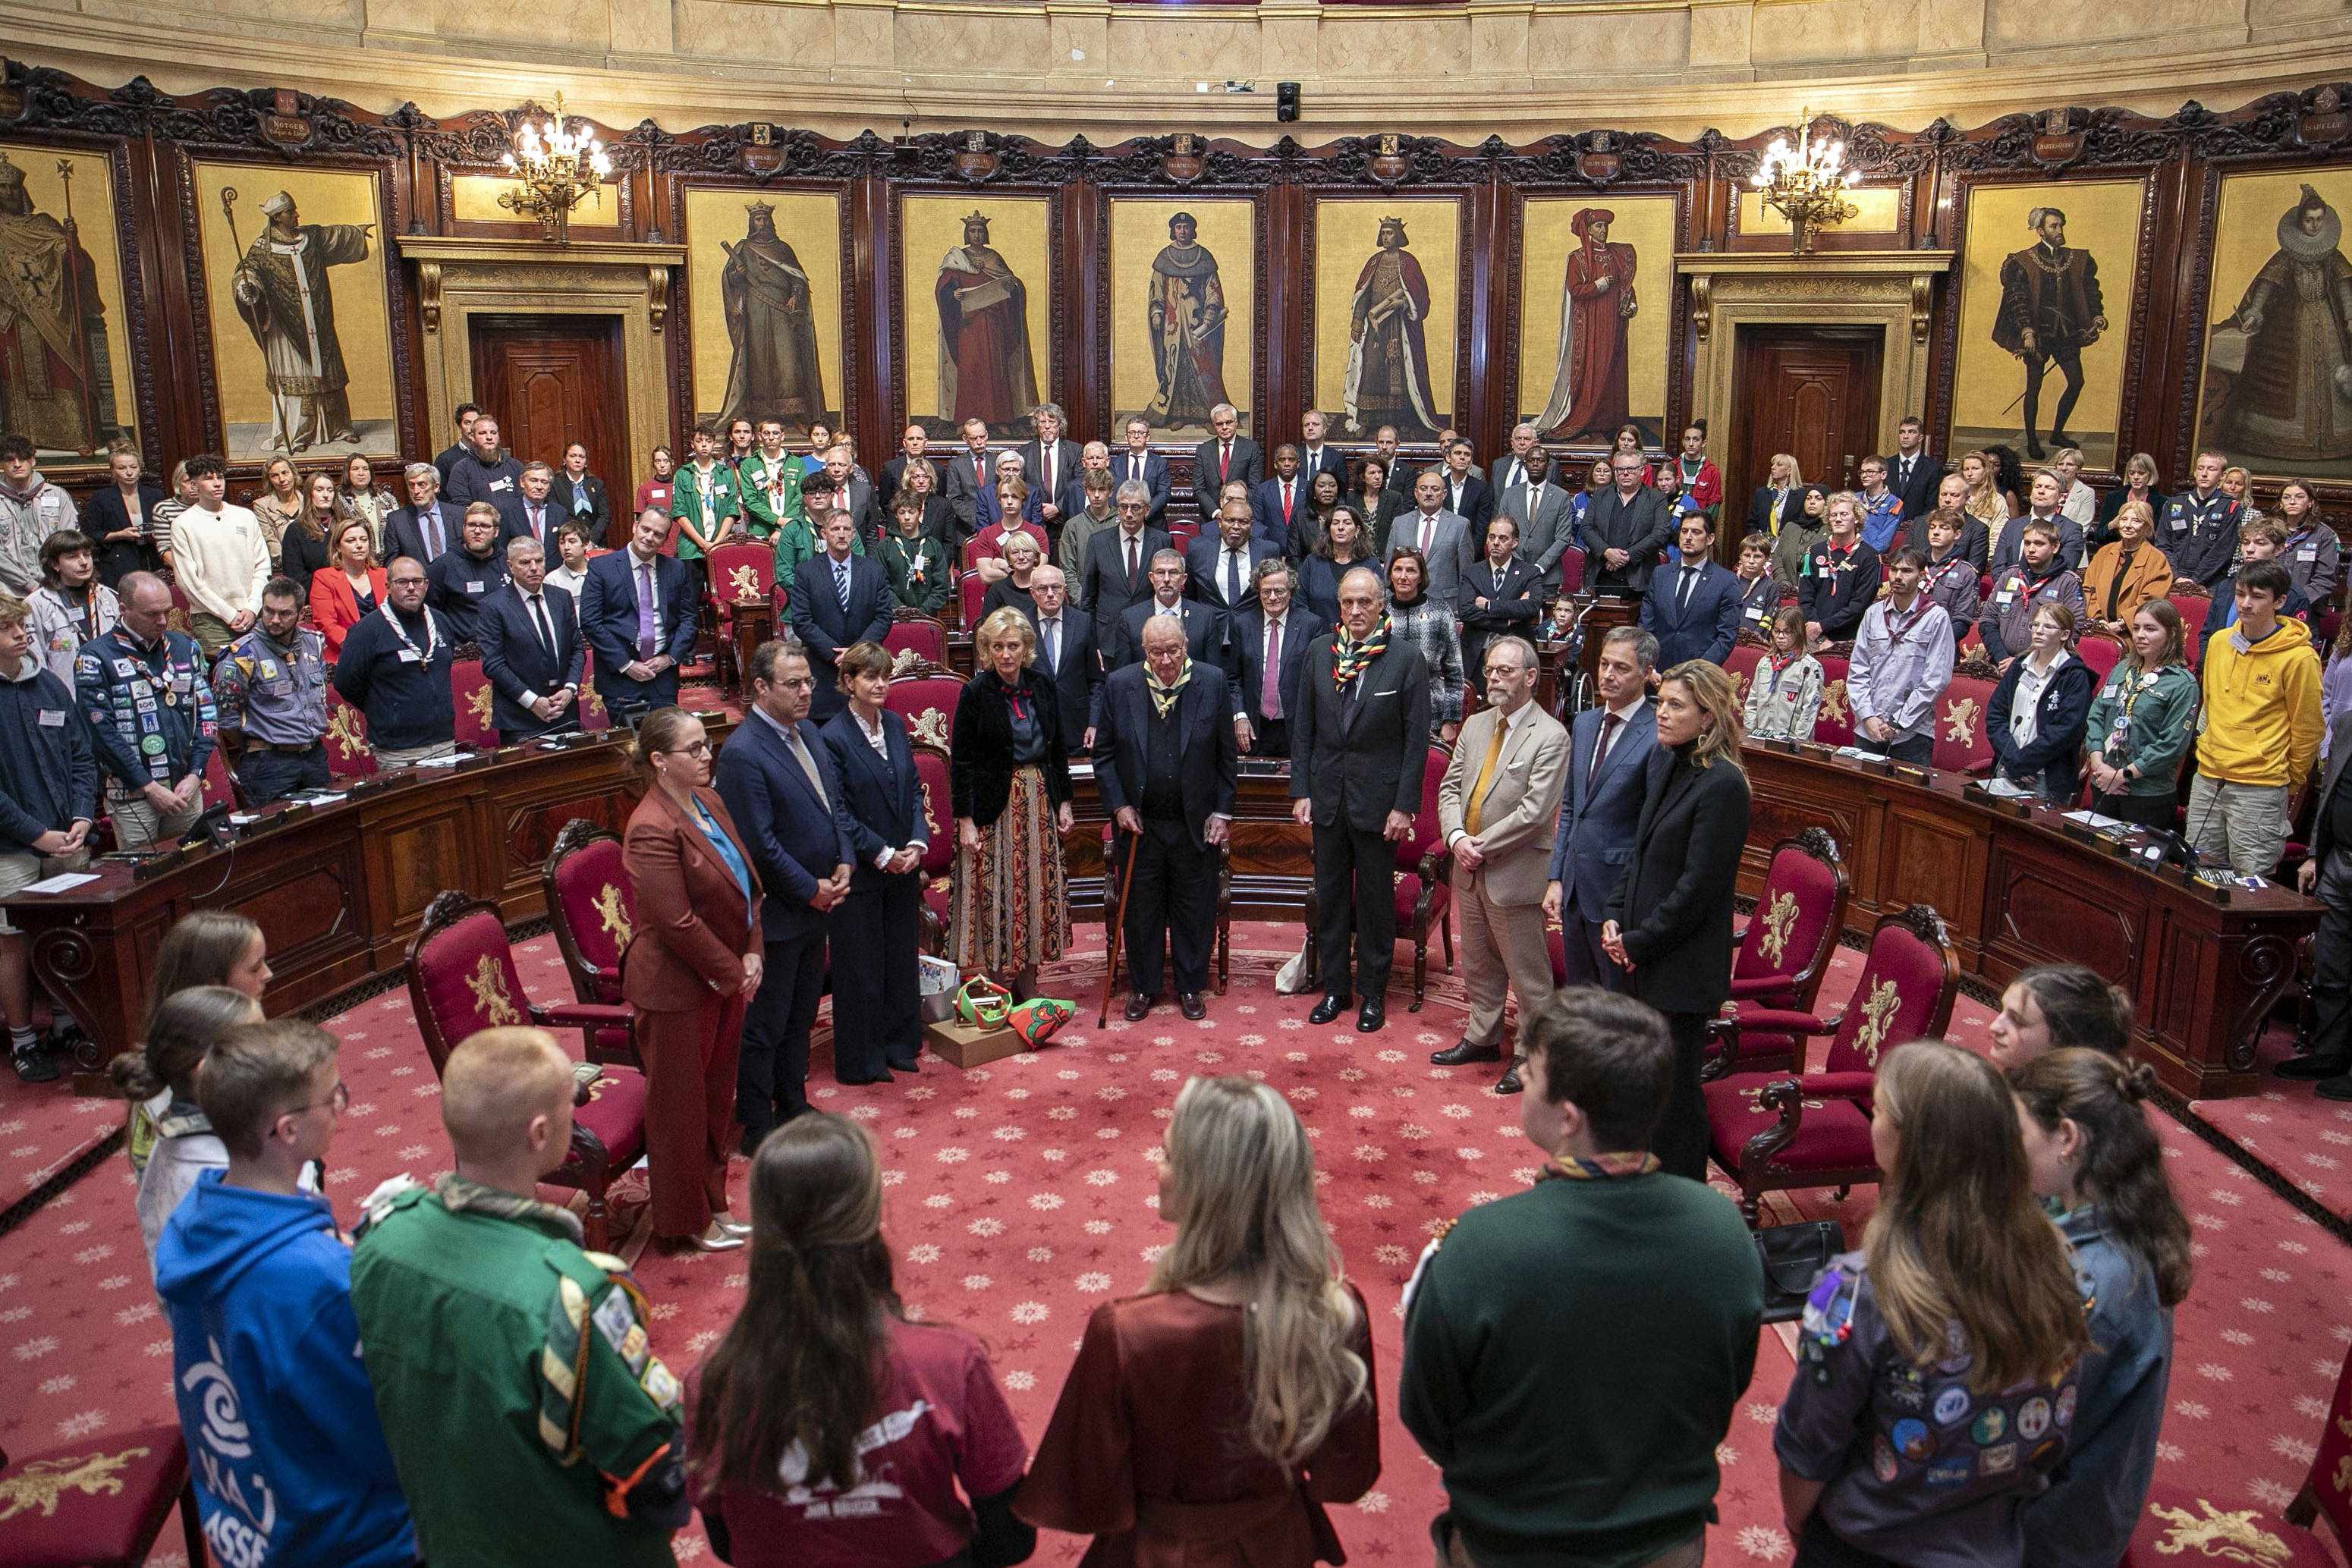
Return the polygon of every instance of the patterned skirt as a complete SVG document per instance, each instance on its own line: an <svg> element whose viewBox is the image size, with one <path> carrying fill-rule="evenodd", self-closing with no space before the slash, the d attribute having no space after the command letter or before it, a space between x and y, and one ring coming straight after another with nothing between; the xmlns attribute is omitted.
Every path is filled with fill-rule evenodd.
<svg viewBox="0 0 2352 1568"><path fill-rule="evenodd" d="M1059 839L1039 768L1019 768L1013 776L1006 807L995 822L980 830L981 848L977 857L959 852L954 864L948 954L961 968L1005 975L1060 957L1069 943L1070 934L1066 883Z"/></svg>

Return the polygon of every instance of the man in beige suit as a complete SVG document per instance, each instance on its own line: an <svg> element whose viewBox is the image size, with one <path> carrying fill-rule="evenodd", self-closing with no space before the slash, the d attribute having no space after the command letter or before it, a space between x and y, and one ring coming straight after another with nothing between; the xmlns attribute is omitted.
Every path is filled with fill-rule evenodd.
<svg viewBox="0 0 2352 1568"><path fill-rule="evenodd" d="M1439 789L1441 829L1453 858L1452 883L1462 923L1463 968L1469 1006L1465 1036L1455 1046L1432 1053L1432 1062L1448 1066L1500 1060L1506 985L1516 993L1523 1019L1541 1008L1554 990L1542 904L1549 874L1550 841L1565 784L1570 745L1566 728L1532 701L1538 671L1536 649L1521 636L1506 635L1490 643L1485 653L1488 706L1465 721ZM1496 1092L1518 1093L1520 1055L1516 1050Z"/></svg>

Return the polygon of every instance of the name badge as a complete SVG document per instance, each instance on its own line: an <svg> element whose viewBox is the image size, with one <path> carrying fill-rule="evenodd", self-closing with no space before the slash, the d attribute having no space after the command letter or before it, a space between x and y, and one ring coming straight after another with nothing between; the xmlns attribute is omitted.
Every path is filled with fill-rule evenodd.
<svg viewBox="0 0 2352 1568"><path fill-rule="evenodd" d="M2015 598L2015 593L2013 590L2004 589L1995 593L1995 601L1997 605L2005 607L2012 603Z"/></svg>
<svg viewBox="0 0 2352 1568"><path fill-rule="evenodd" d="M2316 545L2305 545L2298 549L2296 557L2298 560L2308 562L2315 560L2318 552Z"/></svg>
<svg viewBox="0 0 2352 1568"><path fill-rule="evenodd" d="M38 726L42 727L63 727L67 715L63 710L44 709L38 710L37 720Z"/></svg>
<svg viewBox="0 0 2352 1568"><path fill-rule="evenodd" d="M2185 531L2189 526L2189 520L2185 517L2175 515L2170 522L2173 531Z"/></svg>
<svg viewBox="0 0 2352 1568"><path fill-rule="evenodd" d="M154 699L151 696L135 699L134 711L143 714L151 714L155 711L157 705Z"/></svg>
<svg viewBox="0 0 2352 1568"><path fill-rule="evenodd" d="M476 580L467 583L466 591L469 594L481 594L485 590L485 583Z"/></svg>
<svg viewBox="0 0 2352 1568"><path fill-rule="evenodd" d="M272 661L265 659L259 662L259 673L262 679L275 679L278 673Z"/></svg>
<svg viewBox="0 0 2352 1568"><path fill-rule="evenodd" d="M398 662L404 664L415 664L422 662L423 656L419 651L405 649L397 653Z"/></svg>

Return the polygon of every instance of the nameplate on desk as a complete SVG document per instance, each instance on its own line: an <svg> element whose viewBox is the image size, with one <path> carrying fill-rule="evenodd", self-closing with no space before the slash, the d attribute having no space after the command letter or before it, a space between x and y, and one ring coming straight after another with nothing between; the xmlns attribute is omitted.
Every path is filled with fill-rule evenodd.
<svg viewBox="0 0 2352 1568"><path fill-rule="evenodd" d="M1237 771L1242 776L1274 778L1286 778L1289 772L1288 759L1280 758L1242 758L1238 759Z"/></svg>
<svg viewBox="0 0 2352 1568"><path fill-rule="evenodd" d="M2031 809L2025 800L2004 797L1989 790L1980 782L1971 781L1964 787L1964 798L1988 809L2020 819L2029 817Z"/></svg>
<svg viewBox="0 0 2352 1568"><path fill-rule="evenodd" d="M1761 749L1787 755L1797 755L1801 749L1797 742L1786 737L1765 737L1752 739L1748 743Z"/></svg>
<svg viewBox="0 0 2352 1568"><path fill-rule="evenodd" d="M1892 764L1890 768L1891 775L1905 781L1924 787L1932 781L1934 774L1932 769L1920 768L1914 765Z"/></svg>
<svg viewBox="0 0 2352 1568"><path fill-rule="evenodd" d="M1825 760L1836 755L1835 749L1824 744L1809 740L1793 744L1797 754L1816 759Z"/></svg>

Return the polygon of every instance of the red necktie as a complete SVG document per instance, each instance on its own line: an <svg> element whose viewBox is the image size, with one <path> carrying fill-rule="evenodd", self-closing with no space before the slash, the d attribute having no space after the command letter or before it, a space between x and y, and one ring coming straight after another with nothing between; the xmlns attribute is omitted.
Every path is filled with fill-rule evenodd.
<svg viewBox="0 0 2352 1568"><path fill-rule="evenodd" d="M1221 444L1220 479L1221 485L1230 480L1231 444L1229 441Z"/></svg>
<svg viewBox="0 0 2352 1568"><path fill-rule="evenodd" d="M1294 492L1290 483L1286 483L1283 488L1283 514L1286 526L1289 524L1292 509Z"/></svg>
<svg viewBox="0 0 2352 1568"><path fill-rule="evenodd" d="M1617 727L1622 721L1612 712L1606 712L1604 716L1600 735L1597 739L1588 774L1587 786L1588 791L1610 749Z"/></svg>

